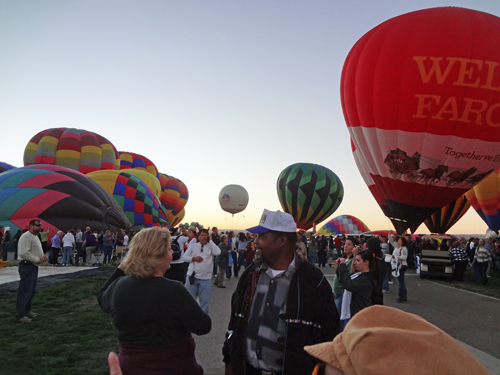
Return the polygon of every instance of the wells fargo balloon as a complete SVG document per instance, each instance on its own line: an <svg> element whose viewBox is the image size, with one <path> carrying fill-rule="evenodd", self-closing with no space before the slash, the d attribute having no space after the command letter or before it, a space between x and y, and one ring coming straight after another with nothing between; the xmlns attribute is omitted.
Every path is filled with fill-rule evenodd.
<svg viewBox="0 0 500 375"><path fill-rule="evenodd" d="M360 219L350 215L341 215L334 218L328 222L317 231L316 236L323 235L336 235L340 234L353 235L359 235L370 230L368 228Z"/></svg>
<svg viewBox="0 0 500 375"><path fill-rule="evenodd" d="M24 229L31 219L39 218L42 222L45 231L50 228L52 233L89 226L94 230L116 230L120 228L129 228L131 224L115 200L100 186L89 177L77 171L58 166L46 165L35 165L8 170L0 175L0 225L11 227L11 232L16 233L18 229Z"/></svg>
<svg viewBox="0 0 500 375"><path fill-rule="evenodd" d="M464 194L457 199L451 202L445 206L425 220L425 224L431 233L446 233L469 209L471 205Z"/></svg>
<svg viewBox="0 0 500 375"><path fill-rule="evenodd" d="M153 162L149 159L142 155L130 152L119 151L119 169L122 170L137 169L142 170L148 172L154 176L158 178L158 172L157 168Z"/></svg>
<svg viewBox="0 0 500 375"><path fill-rule="evenodd" d="M79 171L85 174L97 170L114 169L118 169L118 161L119 157L116 148L107 139L96 133L80 129L68 128L50 128L42 131L36 134L28 143L24 152L24 165L42 164L57 165Z"/></svg>
<svg viewBox="0 0 500 375"><path fill-rule="evenodd" d="M223 210L232 214L233 215L242 211L248 206L249 196L247 191L243 186L231 184L226 186L222 188L219 194L219 201L220 205Z"/></svg>
<svg viewBox="0 0 500 375"><path fill-rule="evenodd" d="M497 169L489 175L465 194L470 203L489 228L497 234L500 229L500 169Z"/></svg>
<svg viewBox="0 0 500 375"><path fill-rule="evenodd" d="M109 171L98 171L87 174L89 177L95 181L101 186L114 198L132 224L134 228L140 228L156 226L164 226L168 225L168 216L166 211L153 191L143 182L137 177L125 171Z"/></svg>
<svg viewBox="0 0 500 375"><path fill-rule="evenodd" d="M336 210L342 201L343 197L343 186L340 180L334 172L327 168L316 164L304 163L296 163L284 169L280 174L277 181L277 187L278 197L283 210L293 216L298 228L306 230L312 227L314 223L318 223L324 220Z"/></svg>
<svg viewBox="0 0 500 375"><path fill-rule="evenodd" d="M159 179L161 187L161 191L160 200L164 207L168 210L173 210L179 201L180 197L180 186L179 181L174 177L159 172Z"/></svg>
<svg viewBox="0 0 500 375"><path fill-rule="evenodd" d="M497 46L500 35L500 18L486 13L460 8L447 7L421 10L390 19L366 33L353 47L346 59L341 76L341 98L344 115L352 140L364 166L361 173L376 186L381 195L375 199L383 201L382 208L400 233L409 228L413 231L428 217L446 204L458 198L493 170L500 166L500 156L497 145L500 139L500 50Z"/></svg>

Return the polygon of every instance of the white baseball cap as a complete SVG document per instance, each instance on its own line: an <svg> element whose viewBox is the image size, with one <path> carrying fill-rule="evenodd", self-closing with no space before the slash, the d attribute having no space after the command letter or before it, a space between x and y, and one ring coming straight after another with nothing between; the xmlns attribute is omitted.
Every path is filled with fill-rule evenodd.
<svg viewBox="0 0 500 375"><path fill-rule="evenodd" d="M295 222L293 218L290 214L279 211L271 211L264 209L259 225L251 228L246 229L249 233L262 234L270 231L285 232L291 233L297 231L297 227Z"/></svg>

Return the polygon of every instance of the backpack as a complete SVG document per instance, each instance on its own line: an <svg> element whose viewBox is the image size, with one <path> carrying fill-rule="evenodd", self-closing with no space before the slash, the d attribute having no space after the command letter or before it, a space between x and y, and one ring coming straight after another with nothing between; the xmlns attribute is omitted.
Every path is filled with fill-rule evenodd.
<svg viewBox="0 0 500 375"><path fill-rule="evenodd" d="M180 246L177 240L178 240L179 236L176 237L176 238L172 240L171 246L172 252L173 250L172 259L174 261L180 259L180 257L182 253Z"/></svg>

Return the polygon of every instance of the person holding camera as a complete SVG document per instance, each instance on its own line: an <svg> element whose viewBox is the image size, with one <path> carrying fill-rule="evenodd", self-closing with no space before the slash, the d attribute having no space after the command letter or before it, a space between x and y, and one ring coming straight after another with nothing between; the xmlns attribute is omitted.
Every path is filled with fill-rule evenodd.
<svg viewBox="0 0 500 375"><path fill-rule="evenodd" d="M186 287L191 294L195 299L199 297L200 306L204 312L208 314L209 310L209 303L211 295L211 281L213 269L213 257L221 254L221 249L211 240L207 229L201 229L198 236L198 242L190 245L183 256L183 260L189 263L189 267L187 272Z"/></svg>

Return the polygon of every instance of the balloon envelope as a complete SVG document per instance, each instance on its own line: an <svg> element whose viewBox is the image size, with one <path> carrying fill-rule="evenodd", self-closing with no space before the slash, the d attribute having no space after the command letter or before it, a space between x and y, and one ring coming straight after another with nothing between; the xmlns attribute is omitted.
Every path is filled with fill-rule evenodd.
<svg viewBox="0 0 500 375"><path fill-rule="evenodd" d="M119 157L116 148L107 139L96 133L80 129L68 128L50 128L42 131L36 134L28 143L24 152L24 165L42 164L57 165L79 171L85 174L93 171L107 169L118 169L118 161Z"/></svg>
<svg viewBox="0 0 500 375"><path fill-rule="evenodd" d="M107 191L116 201L123 210L134 228L140 228L156 226L164 226L168 225L168 214L153 191L143 182L137 177L125 171L109 171L98 171L87 174L89 177L95 181Z"/></svg>
<svg viewBox="0 0 500 375"><path fill-rule="evenodd" d="M51 227L51 232L55 234L59 230L65 231L89 226L94 230L116 230L120 228L129 228L131 224L115 200L100 186L87 176L77 171L58 166L44 165L34 165L9 170L0 174L0 225L11 227L11 233L16 233L18 229L24 229L31 219L40 219L45 230Z"/></svg>
<svg viewBox="0 0 500 375"><path fill-rule="evenodd" d="M277 190L280 203L284 211L291 214L300 229L308 230L316 223L323 221L335 211L342 201L344 192L342 183L335 173L329 169L320 165L307 163L296 163L285 168L280 174L277 181Z"/></svg>
<svg viewBox="0 0 500 375"><path fill-rule="evenodd" d="M219 194L219 201L220 205L223 210L232 214L233 215L242 211L247 207L249 200L249 196L247 191L243 186L237 185L231 184L233 185L228 185L222 188Z"/></svg>
<svg viewBox="0 0 500 375"><path fill-rule="evenodd" d="M324 235L336 235L340 234L353 235L359 235L369 231L368 227L359 219L353 216L349 215L341 215L332 219L319 229L315 236Z"/></svg>
<svg viewBox="0 0 500 375"><path fill-rule="evenodd" d="M174 227L181 222L185 215L185 209L182 209L180 213L174 216L171 212L172 211L167 211L169 214L169 223L170 227Z"/></svg>
<svg viewBox="0 0 500 375"><path fill-rule="evenodd" d="M149 173L158 178L158 172L157 168L153 162L149 159L142 155L130 152L119 151L119 169L122 170L136 169L148 172Z"/></svg>
<svg viewBox="0 0 500 375"><path fill-rule="evenodd" d="M160 200L161 202L167 210L173 210L176 206L179 201L180 197L180 186L179 181L174 177L159 172L159 179L161 187L161 191Z"/></svg>
<svg viewBox="0 0 500 375"><path fill-rule="evenodd" d="M492 15L467 9L447 7L421 10L390 19L366 33L351 50L344 64L341 80L341 97L344 116L357 153L361 154L358 160L364 165L360 172L375 187L377 200L400 234L409 227L413 232L428 217L448 203L458 198L493 170L500 166L497 144L500 140L500 49L494 47L500 37L500 19Z"/></svg>
<svg viewBox="0 0 500 375"><path fill-rule="evenodd" d="M0 162L0 173L4 172L4 171L16 168L16 167L4 162Z"/></svg>
<svg viewBox="0 0 500 375"><path fill-rule="evenodd" d="M463 195L457 199L451 202L445 206L425 220L425 224L431 233L445 233L468 211L471 206L466 197Z"/></svg>
<svg viewBox="0 0 500 375"><path fill-rule="evenodd" d="M465 194L466 197L470 203L489 228L497 234L500 229L500 169L497 169Z"/></svg>

